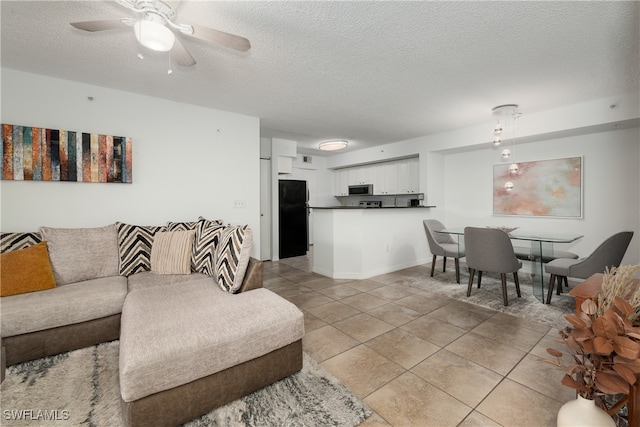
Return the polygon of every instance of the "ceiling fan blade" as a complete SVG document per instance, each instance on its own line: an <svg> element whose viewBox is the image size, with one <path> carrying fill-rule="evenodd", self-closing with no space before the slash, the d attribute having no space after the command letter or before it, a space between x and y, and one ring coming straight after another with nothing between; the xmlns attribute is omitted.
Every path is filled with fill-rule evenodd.
<svg viewBox="0 0 640 427"><path fill-rule="evenodd" d="M171 51L171 60L179 65L186 66L191 66L196 64L195 60L186 49L180 41L176 37L173 47Z"/></svg>
<svg viewBox="0 0 640 427"><path fill-rule="evenodd" d="M72 26L78 29L91 32L123 28L127 28L128 26L123 20L118 19L114 20L107 20L93 21L77 22L71 23Z"/></svg>
<svg viewBox="0 0 640 427"><path fill-rule="evenodd" d="M246 51L250 49L251 45L249 40L243 37L205 27L189 23L189 24L193 29L191 36L214 44L219 44L240 51Z"/></svg>

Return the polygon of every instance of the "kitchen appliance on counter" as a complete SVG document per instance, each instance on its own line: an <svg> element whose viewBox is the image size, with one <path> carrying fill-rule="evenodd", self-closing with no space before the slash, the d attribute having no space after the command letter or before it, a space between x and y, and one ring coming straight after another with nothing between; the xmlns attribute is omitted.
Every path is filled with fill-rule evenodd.
<svg viewBox="0 0 640 427"><path fill-rule="evenodd" d="M378 208L382 207L382 202L380 201L360 201L359 204L360 207L365 208Z"/></svg>
<svg viewBox="0 0 640 427"><path fill-rule="evenodd" d="M422 203L424 199L424 195L423 193L419 193L416 198L409 199L408 204L409 207L418 207L422 206Z"/></svg>
<svg viewBox="0 0 640 427"><path fill-rule="evenodd" d="M353 196L360 196L373 195L373 185L371 184L361 184L359 185L349 185L348 188L348 195Z"/></svg>

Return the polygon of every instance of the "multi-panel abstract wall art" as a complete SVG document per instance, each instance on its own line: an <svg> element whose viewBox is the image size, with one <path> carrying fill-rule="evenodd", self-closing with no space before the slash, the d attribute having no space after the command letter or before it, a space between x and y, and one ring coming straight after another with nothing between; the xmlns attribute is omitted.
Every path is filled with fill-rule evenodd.
<svg viewBox="0 0 640 427"><path fill-rule="evenodd" d="M2 144L0 144L0 153L2 160L0 167L0 178L4 180L62 181L105 183L132 183L132 138L125 137L32 127L2 124Z"/></svg>
<svg viewBox="0 0 640 427"><path fill-rule="evenodd" d="M517 215L541 217L583 218L583 157L566 158L526 162L518 162L519 168L518 172L514 175L509 172L509 164L494 165L493 174L493 215ZM509 191L505 190L504 185L505 181L511 181L514 185L513 190Z"/></svg>

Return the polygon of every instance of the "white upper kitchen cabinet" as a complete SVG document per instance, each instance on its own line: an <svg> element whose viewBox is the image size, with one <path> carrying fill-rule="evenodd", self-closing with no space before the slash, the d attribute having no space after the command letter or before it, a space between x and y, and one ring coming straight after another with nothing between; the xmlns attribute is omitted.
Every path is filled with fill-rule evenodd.
<svg viewBox="0 0 640 427"><path fill-rule="evenodd" d="M349 177L350 173L349 169L339 169L334 171L334 182L335 186L334 191L334 195L339 196L348 196Z"/></svg>
<svg viewBox="0 0 640 427"><path fill-rule="evenodd" d="M342 196L348 195L348 186L355 185L372 184L374 193L376 195L414 194L419 192L419 160L417 156L413 158L405 159L339 169L334 171L335 187L335 196Z"/></svg>
<svg viewBox="0 0 640 427"><path fill-rule="evenodd" d="M398 178L398 190L399 194L410 194L419 193L419 158L410 158L399 163Z"/></svg>

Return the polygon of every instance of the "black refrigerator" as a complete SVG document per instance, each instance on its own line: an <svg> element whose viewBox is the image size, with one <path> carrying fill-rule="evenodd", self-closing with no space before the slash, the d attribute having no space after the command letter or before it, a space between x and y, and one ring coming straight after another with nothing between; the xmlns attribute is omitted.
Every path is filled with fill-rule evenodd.
<svg viewBox="0 0 640 427"><path fill-rule="evenodd" d="M306 255L308 248L308 194L306 181L298 180L279 180L279 259Z"/></svg>

